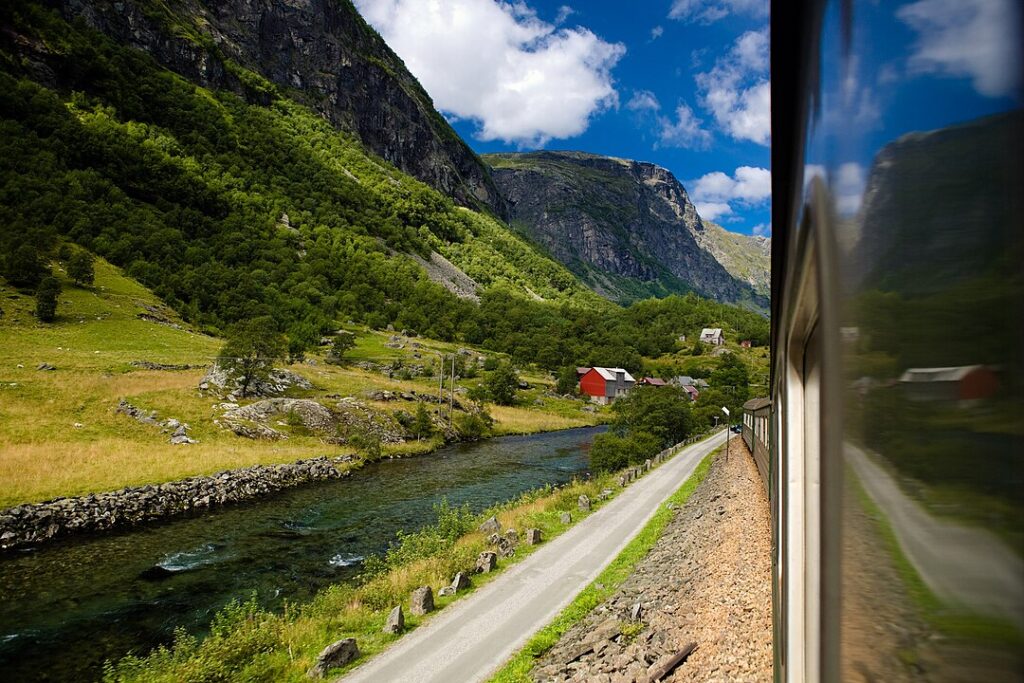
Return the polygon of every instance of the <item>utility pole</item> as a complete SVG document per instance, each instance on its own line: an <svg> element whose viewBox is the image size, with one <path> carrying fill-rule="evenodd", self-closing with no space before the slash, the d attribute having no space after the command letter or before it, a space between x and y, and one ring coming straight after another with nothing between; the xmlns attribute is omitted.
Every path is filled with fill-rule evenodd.
<svg viewBox="0 0 1024 683"><path fill-rule="evenodd" d="M441 413L440 414L443 390L444 357L438 353L439 359L439 387L437 400L438 406L438 415L440 419Z"/></svg>
<svg viewBox="0 0 1024 683"><path fill-rule="evenodd" d="M455 386L454 380L455 370L455 355L453 353L451 362L450 383L450 395L449 418L449 428L451 428L453 415L454 394Z"/></svg>

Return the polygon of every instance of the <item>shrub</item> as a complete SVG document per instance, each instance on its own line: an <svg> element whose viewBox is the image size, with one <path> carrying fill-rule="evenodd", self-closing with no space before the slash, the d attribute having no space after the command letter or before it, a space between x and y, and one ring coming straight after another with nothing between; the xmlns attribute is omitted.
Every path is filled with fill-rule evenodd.
<svg viewBox="0 0 1024 683"><path fill-rule="evenodd" d="M519 378L510 363L502 362L498 366L485 381L491 400L500 405L511 405L515 402L516 392L519 382Z"/></svg>
<svg viewBox="0 0 1024 683"><path fill-rule="evenodd" d="M234 325L228 330L228 339L218 356L218 362L228 373L237 380L242 396L247 396L250 388L256 383L267 378L275 363L284 357L286 346L285 339L278 331L272 318L265 316L241 322Z"/></svg>
<svg viewBox="0 0 1024 683"><path fill-rule="evenodd" d="M95 277L94 264L94 259L88 252L80 249L74 251L68 260L67 265L67 274L78 286L92 285Z"/></svg>
<svg viewBox="0 0 1024 683"><path fill-rule="evenodd" d="M36 314L39 319L44 322L52 322L56 317L56 311L58 302L58 298L61 290L60 282L54 277L45 277L39 285L36 292Z"/></svg>

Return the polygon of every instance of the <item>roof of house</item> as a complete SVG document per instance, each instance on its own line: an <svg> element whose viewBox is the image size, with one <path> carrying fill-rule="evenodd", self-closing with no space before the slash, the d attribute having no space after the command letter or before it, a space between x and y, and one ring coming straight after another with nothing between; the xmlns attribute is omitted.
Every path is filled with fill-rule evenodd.
<svg viewBox="0 0 1024 683"><path fill-rule="evenodd" d="M665 386L666 382L660 378L652 377L645 377L641 379L642 383L655 386Z"/></svg>
<svg viewBox="0 0 1024 683"><path fill-rule="evenodd" d="M698 379L694 380L694 386L700 387L702 388L706 388L710 386L708 382L706 380L702 379Z"/></svg>
<svg viewBox="0 0 1024 683"><path fill-rule="evenodd" d="M701 333L701 337L709 336L716 337L722 335L722 328L703 328Z"/></svg>
<svg viewBox="0 0 1024 683"><path fill-rule="evenodd" d="M681 386L694 386L694 379L689 376L676 376L673 381L677 384Z"/></svg>
<svg viewBox="0 0 1024 683"><path fill-rule="evenodd" d="M617 373L623 373L625 381L630 382L635 382L635 379L624 368L613 368L593 367L592 370L596 371L604 380L615 381L617 377Z"/></svg>
<svg viewBox="0 0 1024 683"><path fill-rule="evenodd" d="M742 405L743 409L752 411L761 409L772 404L770 398L763 397L761 398L755 398L749 400Z"/></svg>
<svg viewBox="0 0 1024 683"><path fill-rule="evenodd" d="M588 367L578 367L580 366L576 367L576 371L578 375L586 374L592 368Z"/></svg>
<svg viewBox="0 0 1024 683"><path fill-rule="evenodd" d="M925 368L911 368L906 370L899 378L899 382L943 382L958 381L962 379L970 373L985 366L981 365L966 365L964 366Z"/></svg>

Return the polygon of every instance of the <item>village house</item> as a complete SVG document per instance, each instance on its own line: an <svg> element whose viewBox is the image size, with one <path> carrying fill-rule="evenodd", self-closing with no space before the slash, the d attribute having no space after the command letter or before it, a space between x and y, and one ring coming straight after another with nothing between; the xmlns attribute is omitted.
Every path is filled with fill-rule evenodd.
<svg viewBox="0 0 1024 683"><path fill-rule="evenodd" d="M700 342L720 346L725 343L723 332L721 328L704 328L700 335Z"/></svg>
<svg viewBox="0 0 1024 683"><path fill-rule="evenodd" d="M748 349L752 347L752 343L751 340L742 340L740 343L741 348L746 348Z"/></svg>
<svg viewBox="0 0 1024 683"><path fill-rule="evenodd" d="M670 380L671 384L681 387L687 394L691 401L696 401L699 395L699 391L696 387L696 380L689 376L678 376Z"/></svg>
<svg viewBox="0 0 1024 683"><path fill-rule="evenodd" d="M639 385L659 387L664 386L667 384L665 381L659 378L651 377L643 377L636 383Z"/></svg>
<svg viewBox="0 0 1024 683"><path fill-rule="evenodd" d="M637 382L624 368L614 368L592 367L580 379L580 391L589 396L592 401L599 404L606 405L618 398L627 394Z"/></svg>

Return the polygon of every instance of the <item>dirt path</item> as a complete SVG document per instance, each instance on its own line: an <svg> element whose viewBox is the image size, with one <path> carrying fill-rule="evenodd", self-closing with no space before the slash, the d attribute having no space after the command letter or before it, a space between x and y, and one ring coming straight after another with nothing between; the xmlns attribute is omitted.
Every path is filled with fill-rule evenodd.
<svg viewBox="0 0 1024 683"><path fill-rule="evenodd" d="M628 683L647 680L647 676L692 641L698 647L665 681L770 681L772 673L770 549L769 511L766 495L753 462L741 439L733 438L728 459L720 453L703 483L670 523L660 541L618 592L570 631L534 668L534 680L598 683ZM642 606L639 622L631 619L635 604ZM589 644L594 646L591 652L578 656Z"/></svg>

